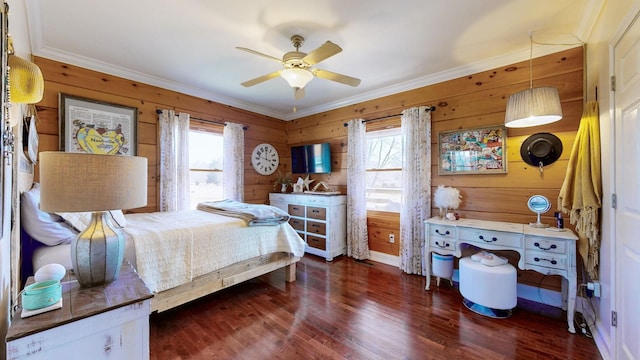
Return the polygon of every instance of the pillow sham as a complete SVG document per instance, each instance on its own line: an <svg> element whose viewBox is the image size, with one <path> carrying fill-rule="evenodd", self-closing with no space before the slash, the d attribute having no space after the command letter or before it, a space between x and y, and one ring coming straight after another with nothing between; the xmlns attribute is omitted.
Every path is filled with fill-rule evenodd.
<svg viewBox="0 0 640 360"><path fill-rule="evenodd" d="M77 232L58 215L46 212L40 210L39 206L40 202L40 188L38 183L35 183L31 190L21 193L21 224L25 232L34 239L41 243L50 246L66 243L70 243L73 238L77 236Z"/></svg>

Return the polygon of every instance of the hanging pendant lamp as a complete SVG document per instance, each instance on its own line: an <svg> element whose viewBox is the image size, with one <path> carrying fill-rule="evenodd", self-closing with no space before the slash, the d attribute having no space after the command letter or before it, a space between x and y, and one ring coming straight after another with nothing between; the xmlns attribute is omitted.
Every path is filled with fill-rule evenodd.
<svg viewBox="0 0 640 360"><path fill-rule="evenodd" d="M533 43L532 34L530 34L530 57L529 61L530 77L530 88L513 94L508 98L505 116L505 126L515 128L538 126L554 122L562 119L562 109L557 88L551 87L545 87L533 88L532 63L532 55Z"/></svg>

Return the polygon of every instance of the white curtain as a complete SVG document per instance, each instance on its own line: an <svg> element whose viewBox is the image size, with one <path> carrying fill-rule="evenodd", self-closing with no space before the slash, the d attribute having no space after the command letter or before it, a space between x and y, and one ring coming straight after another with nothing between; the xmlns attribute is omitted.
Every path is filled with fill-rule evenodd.
<svg viewBox="0 0 640 360"><path fill-rule="evenodd" d="M400 269L409 274L425 274L422 256L422 248L425 238L423 222L430 217L431 201L431 116L428 107L421 106L402 111L401 121L404 152L402 180L402 201L400 215Z"/></svg>
<svg viewBox="0 0 640 360"><path fill-rule="evenodd" d="M347 187L349 190L347 196L347 255L356 259L361 260L369 258L366 199L366 127L361 118L348 121L347 175Z"/></svg>
<svg viewBox="0 0 640 360"><path fill-rule="evenodd" d="M223 193L224 199L230 199L240 201L244 201L244 132L243 125L234 123L226 122L223 133L223 152L224 156L223 165Z"/></svg>
<svg viewBox="0 0 640 360"><path fill-rule="evenodd" d="M160 190L160 211L176 211L188 209L190 206L189 189L189 153L188 138L190 115L185 113L179 113L177 117L173 110L164 110L159 114L160 136L160 159L161 163Z"/></svg>

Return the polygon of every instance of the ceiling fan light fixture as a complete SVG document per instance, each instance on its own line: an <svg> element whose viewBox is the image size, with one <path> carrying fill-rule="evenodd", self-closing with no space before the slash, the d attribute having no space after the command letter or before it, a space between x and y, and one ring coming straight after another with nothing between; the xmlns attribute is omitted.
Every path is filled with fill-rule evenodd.
<svg viewBox="0 0 640 360"><path fill-rule="evenodd" d="M553 87L540 87L538 88L531 88L512 94L509 98L507 104L505 118L505 127L518 128L543 125L551 123L562 119L562 110L558 90Z"/></svg>
<svg viewBox="0 0 640 360"><path fill-rule="evenodd" d="M305 87L307 83L313 79L313 74L309 71L305 69L297 68L289 68L282 71L281 74L282 78L284 78L292 88L299 88L301 89Z"/></svg>

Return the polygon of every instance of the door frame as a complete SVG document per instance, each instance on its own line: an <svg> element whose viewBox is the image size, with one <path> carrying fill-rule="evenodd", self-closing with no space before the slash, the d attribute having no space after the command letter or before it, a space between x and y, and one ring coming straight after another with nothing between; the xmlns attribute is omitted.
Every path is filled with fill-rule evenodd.
<svg viewBox="0 0 640 360"><path fill-rule="evenodd" d="M606 309L600 308L600 317L608 317L607 323L612 325L611 320L612 312L620 308L621 296L621 287L625 285L617 279L621 271L618 259L621 250L617 240L617 224L618 220L617 209L610 206L608 210L610 214L607 221L611 221L608 236L612 239L610 252L611 270L611 277L610 282L611 290L611 309ZM615 51L624 36L636 22L640 23L640 1L635 1L618 28L609 45L609 79L615 77L616 73L616 62ZM610 106L608 110L610 114L610 127L609 152L614 155L613 162L613 169L611 181L611 194L618 194L619 189L617 188L618 174L616 163L616 134L617 128L616 124L620 121L618 105L616 94L610 87L609 96ZM620 353L621 348L619 332L622 331L620 327L611 326L610 329L611 342L610 355L612 359L616 359ZM602 315L602 310L609 311ZM608 203L612 200L608 198Z"/></svg>

